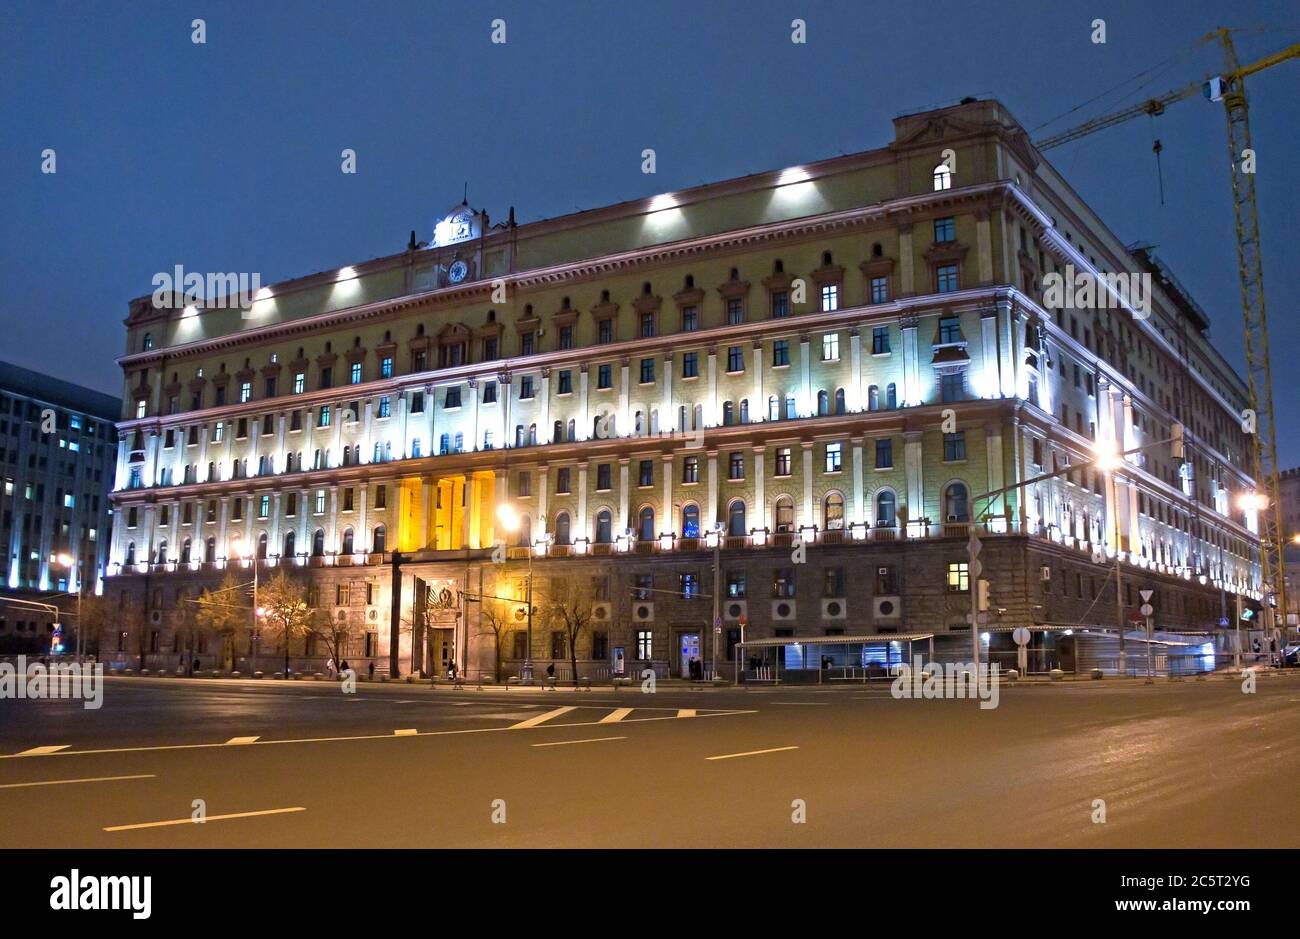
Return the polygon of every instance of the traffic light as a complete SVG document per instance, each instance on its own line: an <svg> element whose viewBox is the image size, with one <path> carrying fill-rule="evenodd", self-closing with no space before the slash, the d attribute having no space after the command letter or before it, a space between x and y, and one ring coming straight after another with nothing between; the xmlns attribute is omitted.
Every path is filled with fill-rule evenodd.
<svg viewBox="0 0 1300 939"><path fill-rule="evenodd" d="M1173 459L1178 460L1185 460L1185 428L1183 424L1175 421L1171 427L1172 436L1171 445L1171 454Z"/></svg>
<svg viewBox="0 0 1300 939"><path fill-rule="evenodd" d="M977 609L981 612L986 612L989 608L989 580L981 578L977 580Z"/></svg>

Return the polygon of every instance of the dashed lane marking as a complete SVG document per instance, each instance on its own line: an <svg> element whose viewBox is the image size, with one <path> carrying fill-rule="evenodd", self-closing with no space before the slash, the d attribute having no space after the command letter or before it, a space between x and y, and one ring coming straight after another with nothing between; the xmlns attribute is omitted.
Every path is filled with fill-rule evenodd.
<svg viewBox="0 0 1300 939"><path fill-rule="evenodd" d="M53 745L51 746L42 746L29 749L16 754L16 756L37 756L50 755L68 749L71 745Z"/></svg>
<svg viewBox="0 0 1300 939"><path fill-rule="evenodd" d="M237 737L233 737L226 742L226 745L246 745L254 743L259 739L259 736L241 736Z"/></svg>
<svg viewBox="0 0 1300 939"><path fill-rule="evenodd" d="M697 716L697 709L678 709L676 716L679 718L692 718Z"/></svg>
<svg viewBox="0 0 1300 939"><path fill-rule="evenodd" d="M169 820L104 827L102 831L113 832L183 825L196 825L225 820L301 812L306 811L305 807L289 807L285 808L207 816L200 821L192 817Z"/></svg>
<svg viewBox="0 0 1300 939"><path fill-rule="evenodd" d="M634 708L623 707L616 709L601 719L598 723L604 724L619 722L632 713Z"/></svg>
<svg viewBox="0 0 1300 939"><path fill-rule="evenodd" d="M798 749L798 746L788 746L744 752L706 757L706 760L711 761L725 760L735 758L779 752L794 750Z"/></svg>
<svg viewBox="0 0 1300 939"><path fill-rule="evenodd" d="M152 778L156 778L156 774L135 774L131 775L49 780L18 783L0 784L0 789L9 789L70 784L129 780Z"/></svg>
<svg viewBox="0 0 1300 939"><path fill-rule="evenodd" d="M624 736L617 736L613 737L589 738L574 740L559 741L533 744L531 746L536 748L562 746L576 744L622 740L628 739Z"/></svg>
<svg viewBox="0 0 1300 939"><path fill-rule="evenodd" d="M409 729L397 729L392 732L396 736L413 736L418 734L418 730L413 728Z"/></svg>

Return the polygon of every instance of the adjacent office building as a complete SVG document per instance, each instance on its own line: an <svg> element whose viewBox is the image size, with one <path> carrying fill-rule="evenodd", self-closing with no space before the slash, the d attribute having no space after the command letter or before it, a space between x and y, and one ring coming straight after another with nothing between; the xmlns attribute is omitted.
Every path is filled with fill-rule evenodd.
<svg viewBox="0 0 1300 939"><path fill-rule="evenodd" d="M109 496L117 453L116 421L121 417L121 399L0 361L0 645L6 651L50 651L49 642L58 616L33 604L51 604L70 611L75 605L75 593L101 591L111 540L112 511Z"/></svg>
<svg viewBox="0 0 1300 939"><path fill-rule="evenodd" d="M149 653L171 654L180 604L232 568L243 580L287 570L308 582L310 600L347 634L347 657L387 667L394 637L399 669L519 670L520 662L577 659L597 670L635 661L677 675L692 657L727 674L741 639L926 635L970 647L968 530L981 532L990 649L1015 625L1033 626L1038 643L1078 626L1113 626L1136 613L1139 589L1152 589L1159 629L1214 632L1235 594L1259 598L1257 521L1238 501L1254 488L1241 420L1248 390L1211 342L1210 318L1149 250L1126 247L1038 151L998 101L973 100L896 119L894 139L880 148L522 225L457 205L396 254L265 287L242 308L144 296L129 305L109 593L149 611ZM590 600L590 618L576 641L547 614L547 597L572 588ZM1116 290L1120 273L1150 284L1150 297ZM1063 279L1104 285L1092 293L1052 290ZM532 579L535 612L530 649L523 600ZM294 656L324 655L310 637L295 641Z"/></svg>

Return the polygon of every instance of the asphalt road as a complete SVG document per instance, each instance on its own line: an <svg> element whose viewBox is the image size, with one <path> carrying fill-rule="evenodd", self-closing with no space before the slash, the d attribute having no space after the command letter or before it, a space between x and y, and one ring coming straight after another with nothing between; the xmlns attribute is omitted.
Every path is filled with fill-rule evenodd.
<svg viewBox="0 0 1300 939"><path fill-rule="evenodd" d="M1300 773L1300 677L1261 678L1255 694L1243 694L1238 681L1085 682L1004 688L997 709L981 710L974 701L893 700L886 685L832 689L726 690L660 686L657 693L452 690L362 683L353 697L324 682L108 679L101 710L85 710L78 701L0 700L0 847L757 847L1251 847L1300 845L1300 831L1276 823L1285 795ZM194 824L195 800L202 800L207 822ZM1105 800L1105 823L1095 823L1095 800Z"/></svg>

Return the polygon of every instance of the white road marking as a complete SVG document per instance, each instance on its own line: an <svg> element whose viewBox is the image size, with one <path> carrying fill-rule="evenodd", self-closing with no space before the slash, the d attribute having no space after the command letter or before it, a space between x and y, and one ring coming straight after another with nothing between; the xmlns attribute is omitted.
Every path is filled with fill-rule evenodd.
<svg viewBox="0 0 1300 939"><path fill-rule="evenodd" d="M598 723L604 724L620 722L627 716L632 713L634 709L625 707L616 709L601 719Z"/></svg>
<svg viewBox="0 0 1300 939"><path fill-rule="evenodd" d="M66 751L62 748L43 755L74 756L224 748L226 744L206 742ZM319 743L334 743L394 739L395 734L357 734L359 735L259 740L258 746ZM420 737L451 736L499 732L513 730L512 725L497 727L469 728L420 732L413 734ZM697 715L699 719L759 713L754 709L733 709L713 711ZM656 717L636 718L636 722L675 720L676 714ZM598 726L599 721L587 721L555 726L573 727ZM34 754L25 752L16 754L0 754L0 760L17 758Z"/></svg>
<svg viewBox="0 0 1300 939"><path fill-rule="evenodd" d="M60 751L68 749L70 745L54 745L50 746L42 746L29 749L16 754L18 756L37 756L54 754Z"/></svg>
<svg viewBox="0 0 1300 939"><path fill-rule="evenodd" d="M533 747L547 747L596 742L620 740L628 739L624 736L617 736L615 737L590 738L575 740L562 741L532 744Z"/></svg>
<svg viewBox="0 0 1300 939"><path fill-rule="evenodd" d="M706 760L712 761L723 760L741 757L786 751L799 749L797 745L767 749L707 757Z"/></svg>
<svg viewBox="0 0 1300 939"><path fill-rule="evenodd" d="M152 778L156 778L156 774L137 774L131 775L53 780L19 783L0 784L0 789L8 789L68 784L98 782Z"/></svg>
<svg viewBox="0 0 1300 939"><path fill-rule="evenodd" d="M201 823L192 817L179 819L105 827L102 831L111 832L183 825L206 824L215 821L300 812L306 811L305 807L291 807L285 808L206 816Z"/></svg>
<svg viewBox="0 0 1300 939"><path fill-rule="evenodd" d="M538 726L551 719L576 710L576 706L564 706L541 713L512 725L509 729L525 729Z"/></svg>
<svg viewBox="0 0 1300 939"><path fill-rule="evenodd" d="M791 701L777 701L772 703L777 705L798 706L830 706L830 702L813 702Z"/></svg>
<svg viewBox="0 0 1300 939"><path fill-rule="evenodd" d="M677 712L676 717L681 718L692 718L697 716L697 709L678 709Z"/></svg>
<svg viewBox="0 0 1300 939"><path fill-rule="evenodd" d="M242 736L238 737L233 737L226 742L226 745L245 745L255 743L259 738L259 736Z"/></svg>
<svg viewBox="0 0 1300 939"><path fill-rule="evenodd" d="M397 729L393 731L395 736L410 736L419 734L417 729Z"/></svg>

